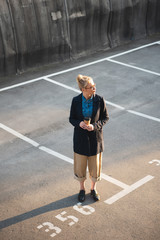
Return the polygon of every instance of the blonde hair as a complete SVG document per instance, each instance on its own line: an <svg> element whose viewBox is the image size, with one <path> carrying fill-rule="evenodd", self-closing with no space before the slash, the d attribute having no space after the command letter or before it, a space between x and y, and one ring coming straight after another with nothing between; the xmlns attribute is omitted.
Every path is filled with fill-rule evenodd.
<svg viewBox="0 0 160 240"><path fill-rule="evenodd" d="M76 79L80 90L82 91L82 88L85 88L88 84L89 82L93 80L91 77L79 74Z"/></svg>

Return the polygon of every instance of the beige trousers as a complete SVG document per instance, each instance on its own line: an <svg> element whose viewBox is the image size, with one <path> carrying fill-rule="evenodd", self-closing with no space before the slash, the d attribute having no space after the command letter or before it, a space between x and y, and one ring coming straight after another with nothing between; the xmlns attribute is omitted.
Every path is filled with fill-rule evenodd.
<svg viewBox="0 0 160 240"><path fill-rule="evenodd" d="M89 175L93 182L96 182L100 180L100 177L102 165L102 153L100 153L96 155L88 157L89 156L82 155L75 153L74 154L74 175L75 179L76 179L81 182L85 180L86 178L87 163L88 163Z"/></svg>

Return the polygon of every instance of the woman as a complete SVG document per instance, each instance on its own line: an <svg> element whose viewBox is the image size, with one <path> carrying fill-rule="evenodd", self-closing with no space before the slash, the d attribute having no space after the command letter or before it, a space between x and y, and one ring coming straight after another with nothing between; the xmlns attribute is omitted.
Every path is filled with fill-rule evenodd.
<svg viewBox="0 0 160 240"><path fill-rule="evenodd" d="M80 191L78 195L78 200L82 203L85 199L85 186L87 163L88 163L89 174L91 179L91 195L95 201L101 200L96 188L96 182L100 180L100 176L102 163L102 153L104 149L103 135L102 128L106 123L109 119L108 113L104 99L95 93L96 91L96 87L94 83L92 78L87 76L82 75L78 75L77 78L78 86L82 93L79 95L73 98L71 106L69 121L74 127L74 143L73 141L74 149L74 175L76 179L80 182Z"/></svg>

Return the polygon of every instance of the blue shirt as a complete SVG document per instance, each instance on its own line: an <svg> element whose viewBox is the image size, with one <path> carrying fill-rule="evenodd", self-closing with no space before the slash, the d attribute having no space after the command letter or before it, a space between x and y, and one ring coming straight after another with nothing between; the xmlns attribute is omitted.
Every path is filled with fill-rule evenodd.
<svg viewBox="0 0 160 240"><path fill-rule="evenodd" d="M83 95L82 93L82 112L84 117L88 117L91 118L93 109L93 96L89 99L87 100Z"/></svg>

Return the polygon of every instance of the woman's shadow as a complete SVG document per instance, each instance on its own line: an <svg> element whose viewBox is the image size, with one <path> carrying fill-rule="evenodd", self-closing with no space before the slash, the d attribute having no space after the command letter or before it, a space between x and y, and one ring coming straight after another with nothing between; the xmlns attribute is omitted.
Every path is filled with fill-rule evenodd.
<svg viewBox="0 0 160 240"><path fill-rule="evenodd" d="M74 206L75 205L78 203L77 196L77 194L71 196L69 196L60 200L53 202L39 208L34 209L28 212L26 212L22 214L9 218L2 221L0 221L0 229L6 228L7 227L18 223L26 220L37 216L42 214L56 210L65 208ZM82 204L85 205L90 205L94 203L94 201L88 196L91 194L86 194L86 201Z"/></svg>

